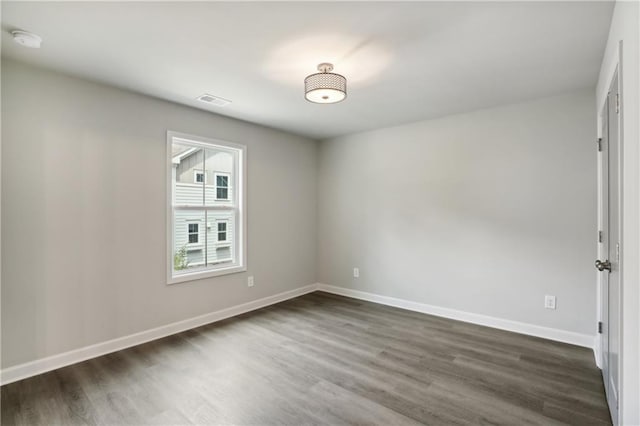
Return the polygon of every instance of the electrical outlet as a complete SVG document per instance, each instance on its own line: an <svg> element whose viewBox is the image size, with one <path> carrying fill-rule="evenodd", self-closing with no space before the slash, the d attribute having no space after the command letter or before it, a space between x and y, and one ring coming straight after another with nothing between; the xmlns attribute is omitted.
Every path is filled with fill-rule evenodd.
<svg viewBox="0 0 640 426"><path fill-rule="evenodd" d="M359 268L355 267L357 268L353 268L353 277L355 278L359 278Z"/></svg>
<svg viewBox="0 0 640 426"><path fill-rule="evenodd" d="M249 276L247 282L248 287L253 287L254 285L254 278L253 276Z"/></svg>
<svg viewBox="0 0 640 426"><path fill-rule="evenodd" d="M556 309L556 298L555 296L547 295L545 297L544 307L547 309Z"/></svg>

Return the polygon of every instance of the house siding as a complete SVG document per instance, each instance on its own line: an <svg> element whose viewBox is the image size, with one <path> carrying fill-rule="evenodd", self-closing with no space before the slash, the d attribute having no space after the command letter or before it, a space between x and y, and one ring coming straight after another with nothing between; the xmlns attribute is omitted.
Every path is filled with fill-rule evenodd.
<svg viewBox="0 0 640 426"><path fill-rule="evenodd" d="M179 183L175 185L175 205L203 205L203 198L202 185L189 183L190 184ZM205 195L206 205L224 204L226 200L216 200L216 189L215 185L205 185ZM228 196L229 200L233 199L233 192L232 181L229 184Z"/></svg>
<svg viewBox="0 0 640 426"><path fill-rule="evenodd" d="M205 211L189 211L179 210L175 212L174 221L174 253L186 246L188 266L194 266L203 265L205 260L205 241L206 243L206 251L208 259L208 263L214 263L230 259L233 252L232 234L235 228L234 223L233 213L229 212L207 212L205 221ZM198 224L198 243L189 243L188 234L188 225L191 223ZM218 223L222 221L227 223L227 241L218 241Z"/></svg>

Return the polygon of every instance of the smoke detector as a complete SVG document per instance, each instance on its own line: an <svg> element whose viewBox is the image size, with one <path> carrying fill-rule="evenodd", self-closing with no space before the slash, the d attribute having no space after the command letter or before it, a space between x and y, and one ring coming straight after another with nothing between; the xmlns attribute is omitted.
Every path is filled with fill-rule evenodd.
<svg viewBox="0 0 640 426"><path fill-rule="evenodd" d="M35 34L25 31L20 30L16 30L11 32L14 41L19 44L26 47L33 48L40 48L42 42L42 38Z"/></svg>
<svg viewBox="0 0 640 426"><path fill-rule="evenodd" d="M211 105L219 107L223 107L231 103L231 101L226 99L209 94L206 93L196 98L198 100L202 102L207 103Z"/></svg>

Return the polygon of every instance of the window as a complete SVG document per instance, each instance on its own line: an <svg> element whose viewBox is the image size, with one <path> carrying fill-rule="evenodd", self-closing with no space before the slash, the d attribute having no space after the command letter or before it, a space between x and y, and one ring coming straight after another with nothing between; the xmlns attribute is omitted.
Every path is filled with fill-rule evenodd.
<svg viewBox="0 0 640 426"><path fill-rule="evenodd" d="M226 242L227 240L227 222L218 222L217 225L217 234L218 232L217 238L218 242Z"/></svg>
<svg viewBox="0 0 640 426"><path fill-rule="evenodd" d="M228 200L229 192L229 176L225 174L219 174L217 172L215 176L216 180L216 200Z"/></svg>
<svg viewBox="0 0 640 426"><path fill-rule="evenodd" d="M224 247L220 247L216 248L216 255L220 262L223 262L230 257L230 247L228 246L222 246Z"/></svg>
<svg viewBox="0 0 640 426"><path fill-rule="evenodd" d="M189 223L188 226L188 242L191 244L198 243L199 231L199 225L196 223Z"/></svg>
<svg viewBox="0 0 640 426"><path fill-rule="evenodd" d="M168 131L167 145L168 189L168 212L167 219L168 236L167 253L168 257L167 278L169 284L237 272L246 271L246 219L244 212L246 192L244 186L246 172L245 168L246 150L244 146L223 141L201 138ZM215 185L205 185L207 176L214 177Z"/></svg>
<svg viewBox="0 0 640 426"><path fill-rule="evenodd" d="M206 183L206 174L201 170L194 170L194 183Z"/></svg>

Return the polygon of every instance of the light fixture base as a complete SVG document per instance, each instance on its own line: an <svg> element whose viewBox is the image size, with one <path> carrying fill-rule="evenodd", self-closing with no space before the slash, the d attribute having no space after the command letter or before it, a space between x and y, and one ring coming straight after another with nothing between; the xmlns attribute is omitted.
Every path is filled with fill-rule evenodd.
<svg viewBox="0 0 640 426"><path fill-rule="evenodd" d="M317 66L317 70L324 73L330 72L334 70L333 64L329 63L321 63Z"/></svg>
<svg viewBox="0 0 640 426"><path fill-rule="evenodd" d="M42 42L42 38L35 34L25 31L19 30L15 30L11 32L11 33L15 42L23 46L31 48L40 48Z"/></svg>

